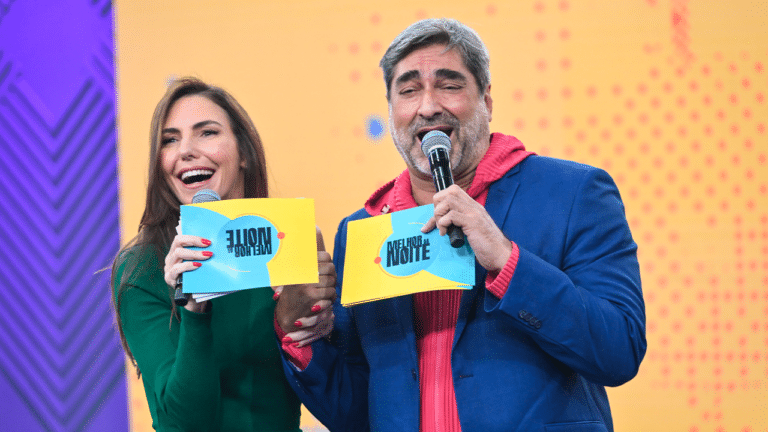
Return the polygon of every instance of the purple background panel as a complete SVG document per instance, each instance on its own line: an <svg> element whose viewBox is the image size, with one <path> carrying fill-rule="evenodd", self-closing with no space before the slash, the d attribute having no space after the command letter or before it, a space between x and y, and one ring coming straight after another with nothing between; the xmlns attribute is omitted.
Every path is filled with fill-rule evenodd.
<svg viewBox="0 0 768 432"><path fill-rule="evenodd" d="M0 0L0 188L5 201L0 208L0 241L3 245L3 262L0 266L0 284L4 306L0 319L0 431L124 431L129 429L123 355L114 326L110 306L109 273L108 268L119 247L119 220L115 116L113 13L110 1L24 1Z"/></svg>

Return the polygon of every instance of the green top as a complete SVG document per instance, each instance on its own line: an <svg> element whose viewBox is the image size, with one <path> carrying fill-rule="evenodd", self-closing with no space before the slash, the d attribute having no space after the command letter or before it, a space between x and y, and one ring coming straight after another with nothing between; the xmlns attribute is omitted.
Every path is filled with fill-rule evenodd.
<svg viewBox="0 0 768 432"><path fill-rule="evenodd" d="M154 429L160 431L299 431L300 402L285 379L273 327L274 303L271 290L263 288L237 292L212 300L211 313L199 314L180 308L180 320L172 317L172 289L164 282L162 266L156 254L149 249L134 247L121 255L114 280L121 281L126 268L136 266L125 281L128 285L122 294L119 305L124 335L140 369L151 415Z"/></svg>

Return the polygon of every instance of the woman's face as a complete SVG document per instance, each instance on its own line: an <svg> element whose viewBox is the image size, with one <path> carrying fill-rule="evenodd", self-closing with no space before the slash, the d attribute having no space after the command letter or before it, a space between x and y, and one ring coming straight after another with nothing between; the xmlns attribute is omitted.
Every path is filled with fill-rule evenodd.
<svg viewBox="0 0 768 432"><path fill-rule="evenodd" d="M162 168L169 186L182 204L190 204L195 193L202 189L212 189L223 199L244 198L244 173L245 161L240 157L236 139L232 130L228 114L219 106L205 97L198 95L190 95L177 100L170 109L162 130L160 155Z"/></svg>

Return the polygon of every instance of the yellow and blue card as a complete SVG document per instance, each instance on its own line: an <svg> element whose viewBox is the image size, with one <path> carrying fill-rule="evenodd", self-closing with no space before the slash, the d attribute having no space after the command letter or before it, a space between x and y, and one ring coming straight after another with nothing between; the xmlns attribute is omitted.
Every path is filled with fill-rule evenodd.
<svg viewBox="0 0 768 432"><path fill-rule="evenodd" d="M183 293L202 294L219 293L261 287L318 282L318 273L314 199L251 198L227 200L181 206L181 233L203 237L212 241L211 245L203 250L213 251L213 256L196 270L183 273Z"/></svg>
<svg viewBox="0 0 768 432"><path fill-rule="evenodd" d="M341 305L347 306L426 291L449 289L472 289L475 277L475 256L468 242L460 248L452 248L448 236L440 236L437 228L425 234L420 230L433 214L434 209L432 204L384 215L348 222Z"/></svg>

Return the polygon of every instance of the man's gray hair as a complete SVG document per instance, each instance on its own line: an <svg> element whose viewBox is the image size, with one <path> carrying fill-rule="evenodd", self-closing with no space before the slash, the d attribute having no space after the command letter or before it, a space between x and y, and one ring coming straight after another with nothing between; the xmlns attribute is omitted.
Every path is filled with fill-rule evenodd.
<svg viewBox="0 0 768 432"><path fill-rule="evenodd" d="M454 48L458 49L467 68L475 78L480 93L483 94L490 83L489 58L488 51L477 33L472 29L454 19L439 18L441 19L425 19L412 24L397 36L386 51L379 64L383 71L387 92L387 99L389 100L395 66L404 58L417 49L433 45L445 45L447 50Z"/></svg>

